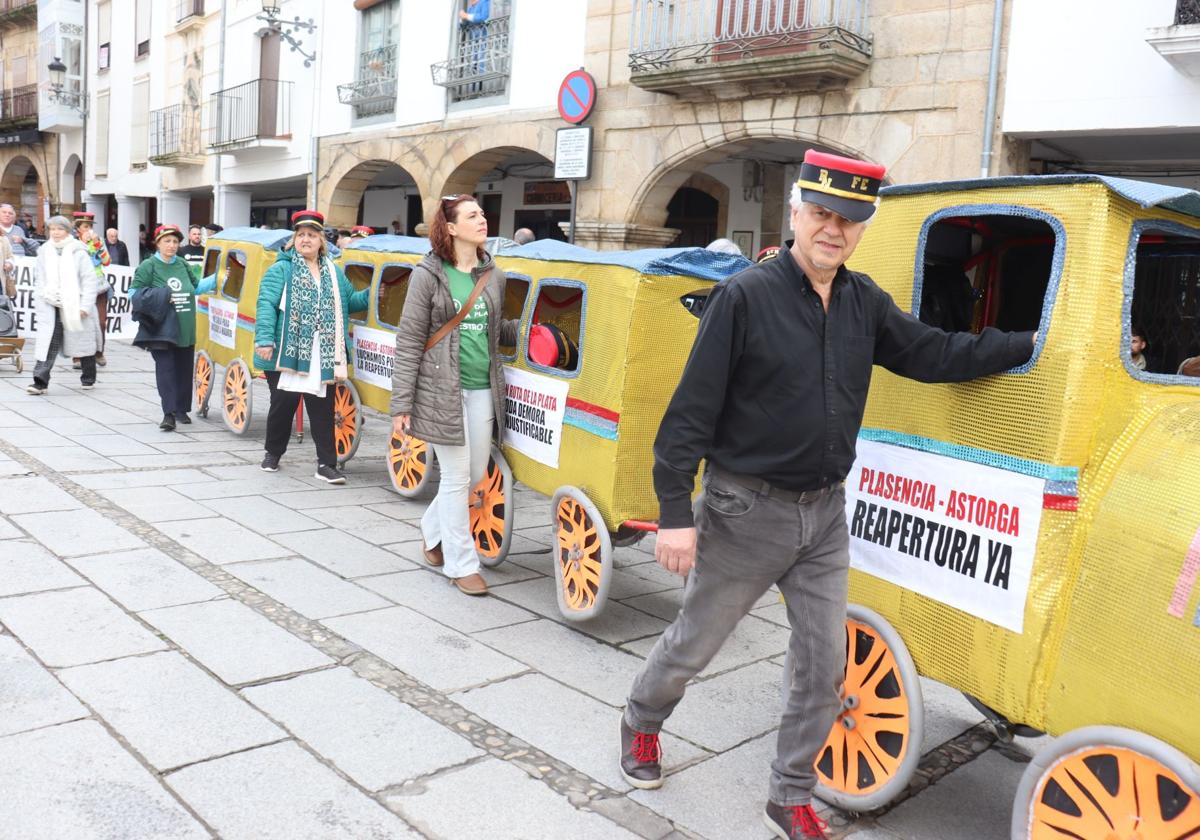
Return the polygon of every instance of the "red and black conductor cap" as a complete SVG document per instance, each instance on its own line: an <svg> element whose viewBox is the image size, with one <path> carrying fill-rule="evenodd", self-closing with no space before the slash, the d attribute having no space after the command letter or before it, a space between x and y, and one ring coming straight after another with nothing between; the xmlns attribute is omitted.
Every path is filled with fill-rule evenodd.
<svg viewBox="0 0 1200 840"><path fill-rule="evenodd" d="M360 225L352 227L350 233L353 238L364 238L374 234L374 228L367 226Z"/></svg>
<svg viewBox="0 0 1200 840"><path fill-rule="evenodd" d="M75 226L85 223L94 225L95 213L90 211L76 211L72 213L73 221Z"/></svg>
<svg viewBox="0 0 1200 840"><path fill-rule="evenodd" d="M155 244L165 236L173 236L182 242L183 235L179 226L174 224L161 224L155 229L154 236Z"/></svg>
<svg viewBox="0 0 1200 840"><path fill-rule="evenodd" d="M797 184L801 191L801 200L822 206L853 222L867 221L874 213L878 194L886 170L884 166L809 149L805 154Z"/></svg>
<svg viewBox="0 0 1200 840"><path fill-rule="evenodd" d="M311 226L323 232L325 225L325 217L317 210L306 210L298 211L291 216L291 221L293 230L298 230L304 226Z"/></svg>

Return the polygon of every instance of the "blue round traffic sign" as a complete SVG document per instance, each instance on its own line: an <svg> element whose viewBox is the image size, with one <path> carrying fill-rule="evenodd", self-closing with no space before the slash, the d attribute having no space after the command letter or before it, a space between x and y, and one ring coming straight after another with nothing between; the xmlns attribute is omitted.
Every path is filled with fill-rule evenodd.
<svg viewBox="0 0 1200 840"><path fill-rule="evenodd" d="M596 86L593 77L584 70L575 70L566 76L560 87L557 104L560 116L569 123L578 124L587 118L595 104L596 98Z"/></svg>

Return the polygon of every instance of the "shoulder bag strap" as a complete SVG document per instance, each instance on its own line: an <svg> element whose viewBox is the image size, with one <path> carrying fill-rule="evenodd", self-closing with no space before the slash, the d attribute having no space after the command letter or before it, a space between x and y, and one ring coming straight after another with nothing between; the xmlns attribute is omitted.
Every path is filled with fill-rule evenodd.
<svg viewBox="0 0 1200 840"><path fill-rule="evenodd" d="M463 321L463 320L472 309L475 303L490 279L495 269L493 268L481 275L467 300L457 313L432 335L427 342L424 349L426 353L435 346Z"/></svg>

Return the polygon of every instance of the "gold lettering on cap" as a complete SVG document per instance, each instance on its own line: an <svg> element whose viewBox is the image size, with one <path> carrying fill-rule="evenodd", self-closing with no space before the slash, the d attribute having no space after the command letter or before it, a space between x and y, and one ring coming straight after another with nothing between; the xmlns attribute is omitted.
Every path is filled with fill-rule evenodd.
<svg viewBox="0 0 1200 840"><path fill-rule="evenodd" d="M832 188L832 179L827 169L821 169L819 175L818 180L825 188Z"/></svg>

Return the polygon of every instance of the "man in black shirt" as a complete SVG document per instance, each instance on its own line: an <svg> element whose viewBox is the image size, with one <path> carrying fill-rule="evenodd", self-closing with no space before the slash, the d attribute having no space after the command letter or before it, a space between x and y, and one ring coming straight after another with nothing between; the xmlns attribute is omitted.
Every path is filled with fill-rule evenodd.
<svg viewBox="0 0 1200 840"><path fill-rule="evenodd" d="M194 274L199 277L199 267L203 265L205 248L203 242L203 230L200 224L191 224L188 230L188 243L178 250L177 255L185 260L189 268L196 267Z"/></svg>
<svg viewBox="0 0 1200 840"><path fill-rule="evenodd" d="M632 687L621 725L623 776L637 788L656 788L662 784L658 731L684 693L686 683L706 666L738 622L772 585L780 586L792 629L789 649L794 669L772 769L764 821L781 838L825 838L824 825L809 804L816 779L813 764L841 708L849 551L843 482L852 465L873 363L922 382L960 381L1003 371L1030 359L1034 333L944 333L905 313L869 277L845 269L874 211L884 167L809 151L791 197L791 225L796 237L774 259L746 269L711 292L689 359L655 441L654 482L661 509L655 559L668 570L688 577L681 612L653 649ZM693 524L691 492L700 461L707 458L704 501Z"/></svg>

